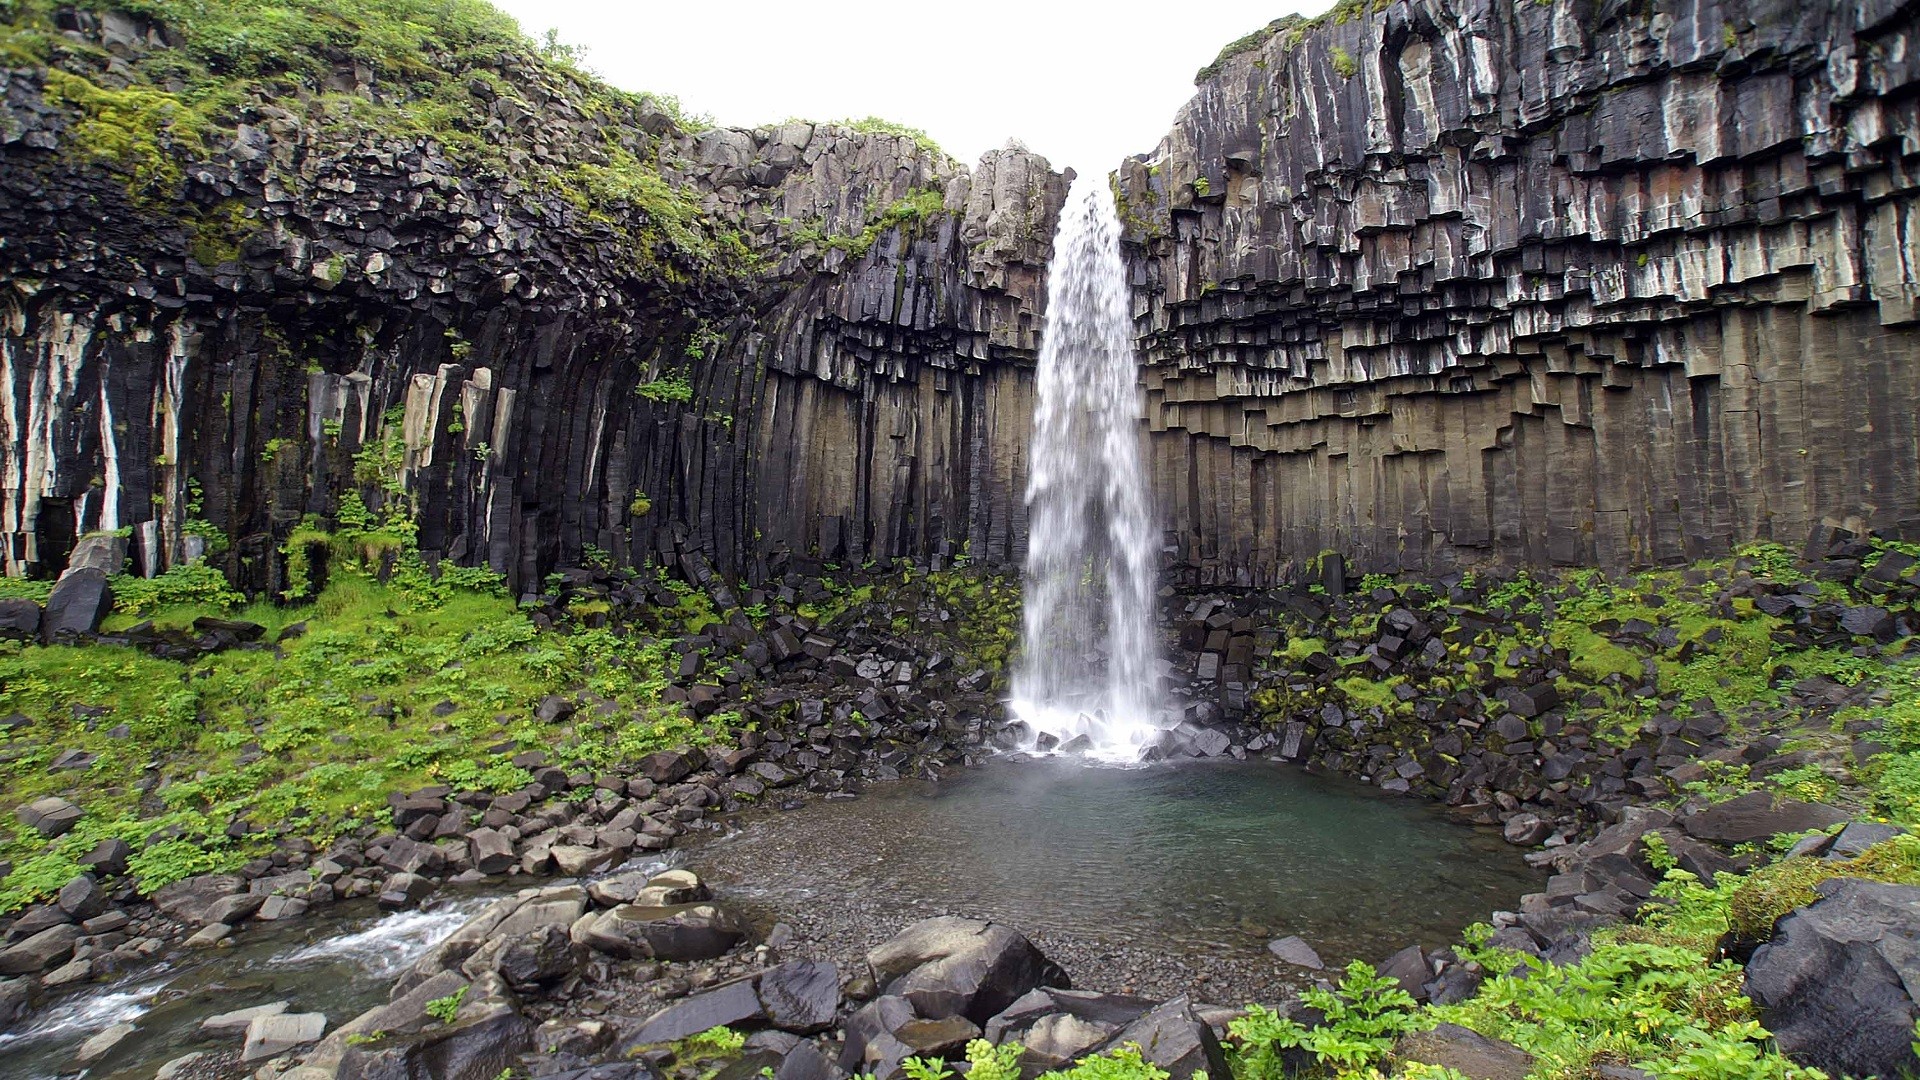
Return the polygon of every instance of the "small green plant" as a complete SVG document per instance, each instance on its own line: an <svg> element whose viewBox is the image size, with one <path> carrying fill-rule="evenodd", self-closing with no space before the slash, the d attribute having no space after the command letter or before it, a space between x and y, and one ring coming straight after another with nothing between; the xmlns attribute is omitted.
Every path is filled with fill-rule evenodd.
<svg viewBox="0 0 1920 1080"><path fill-rule="evenodd" d="M466 997L469 987L463 986L452 994L426 1002L425 1011L429 1016L443 1024L453 1023Z"/></svg>
<svg viewBox="0 0 1920 1080"><path fill-rule="evenodd" d="M1145 1059L1140 1046L1134 1042L1109 1051L1082 1058L1070 1068L1043 1074L1040 1080L1170 1080L1170 1073ZM1203 1071L1193 1075L1205 1079Z"/></svg>
<svg viewBox="0 0 1920 1080"><path fill-rule="evenodd" d="M1330 51L1331 62L1335 72L1345 79L1352 79L1358 72L1358 63L1355 57L1346 48L1335 45Z"/></svg>
<svg viewBox="0 0 1920 1080"><path fill-rule="evenodd" d="M1775 773L1766 778L1766 783L1782 795L1803 801L1820 802L1833 798L1839 789L1837 781L1816 765L1804 765Z"/></svg>
<svg viewBox="0 0 1920 1080"><path fill-rule="evenodd" d="M969 1080L1019 1080L1021 1074L1020 1061L1024 1049L1018 1042L1011 1042L997 1046L983 1039L969 1041L966 1047L966 1055L969 1065L968 1074Z"/></svg>
<svg viewBox="0 0 1920 1080"><path fill-rule="evenodd" d="M685 1061L703 1058L738 1056L744 1048L745 1035L726 1026L722 1025L701 1032L680 1041L677 1056Z"/></svg>
<svg viewBox="0 0 1920 1080"><path fill-rule="evenodd" d="M644 491L636 489L633 493L628 507L630 514L634 517L642 517L649 513L653 505L651 500Z"/></svg>
<svg viewBox="0 0 1920 1080"><path fill-rule="evenodd" d="M691 360L703 360L716 353L723 339L719 333L703 323L690 335L683 351L686 357Z"/></svg>
<svg viewBox="0 0 1920 1080"><path fill-rule="evenodd" d="M955 1074L939 1059L927 1059L916 1056L908 1058L901 1062L901 1072L910 1080L949 1080Z"/></svg>
<svg viewBox="0 0 1920 1080"><path fill-rule="evenodd" d="M636 387L635 393L649 400L659 402L684 403L690 402L694 396L694 390L685 372L671 371Z"/></svg>

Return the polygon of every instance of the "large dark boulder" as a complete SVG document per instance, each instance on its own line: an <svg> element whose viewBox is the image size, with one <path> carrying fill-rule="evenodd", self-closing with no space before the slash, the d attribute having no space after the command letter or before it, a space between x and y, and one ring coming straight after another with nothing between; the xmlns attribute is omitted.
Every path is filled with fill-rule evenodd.
<svg viewBox="0 0 1920 1080"><path fill-rule="evenodd" d="M629 1048L675 1041L723 1025L734 1025L766 1019L752 980L743 980L691 996L654 1014L626 1044Z"/></svg>
<svg viewBox="0 0 1920 1080"><path fill-rule="evenodd" d="M829 961L793 961L776 966L761 975L757 989L769 1022L780 1029L806 1034L823 1030L831 1026L840 1004L839 977L837 966Z"/></svg>
<svg viewBox="0 0 1920 1080"><path fill-rule="evenodd" d="M1835 1075L1893 1078L1920 1071L1920 1060L1912 1049L1916 1019L1920 1012L1920 888L1845 878L1820 883L1822 898L1780 919L1771 941L1757 949L1747 967L1746 994L1761 1008L1763 1021L1785 1054Z"/></svg>
<svg viewBox="0 0 1920 1080"><path fill-rule="evenodd" d="M191 877L162 887L153 893L151 900L162 913L172 918L188 923L206 923L211 910L225 898L241 893L245 887L245 880L235 875L214 874Z"/></svg>
<svg viewBox="0 0 1920 1080"><path fill-rule="evenodd" d="M350 1044L343 1050L336 1076L341 1080L418 1080L429 1077L464 1078L498 1077L518 1063L519 1058L530 1046L534 1024L506 1004L491 1004L476 1011L464 1006L459 1017L450 1025L429 1025L411 1033L377 1035L369 1042Z"/></svg>
<svg viewBox="0 0 1920 1080"><path fill-rule="evenodd" d="M82 809L68 800L55 796L47 796L15 809L15 816L27 827L35 830L42 836L50 839L63 835L74 827L84 815Z"/></svg>
<svg viewBox="0 0 1920 1080"><path fill-rule="evenodd" d="M1187 997L1179 997L1156 1007L1126 1026L1105 1045L1108 1050L1131 1045L1139 1047L1144 1060L1169 1072L1173 1080L1188 1080L1195 1072L1204 1070L1209 1077L1229 1077L1233 1075L1211 1027L1197 1017Z"/></svg>
<svg viewBox="0 0 1920 1080"><path fill-rule="evenodd" d="M710 901L697 903L657 907L624 904L581 920L572 930L574 939L584 945L616 957L684 961L712 959L725 953L745 937L748 927L744 920L729 908Z"/></svg>
<svg viewBox="0 0 1920 1080"><path fill-rule="evenodd" d="M0 599L0 639L30 640L38 636L40 630L42 615L39 605L32 600L21 598Z"/></svg>
<svg viewBox="0 0 1920 1080"><path fill-rule="evenodd" d="M585 949L571 941L567 927L548 923L520 935L494 937L469 957L462 966L463 973L474 978L487 971L497 972L515 991L527 991L573 973L585 955Z"/></svg>
<svg viewBox="0 0 1920 1080"><path fill-rule="evenodd" d="M1768 839L1777 834L1823 829L1847 820L1847 815L1836 808L1822 804L1785 800L1775 803L1771 795L1763 791L1740 796L1681 819L1680 824L1687 833L1699 839L1735 844Z"/></svg>
<svg viewBox="0 0 1920 1080"><path fill-rule="evenodd" d="M91 567L66 572L56 583L48 599L41 626L43 640L50 643L96 632L112 606L112 592L107 573Z"/></svg>
<svg viewBox="0 0 1920 1080"><path fill-rule="evenodd" d="M80 929L70 924L60 924L39 932L0 951L0 976L36 974L66 960L73 952L80 935Z"/></svg>
<svg viewBox="0 0 1920 1080"><path fill-rule="evenodd" d="M885 993L906 998L921 1017L934 1020L961 1014L981 1026L1021 996L1041 985L1068 986L1065 974L1022 935L1003 925L944 915L916 923L871 951L867 958L877 984Z"/></svg>

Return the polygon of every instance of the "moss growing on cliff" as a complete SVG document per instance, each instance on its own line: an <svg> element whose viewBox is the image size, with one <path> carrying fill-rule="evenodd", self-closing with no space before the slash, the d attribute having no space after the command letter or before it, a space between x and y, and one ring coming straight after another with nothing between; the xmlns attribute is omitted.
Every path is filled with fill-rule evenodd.
<svg viewBox="0 0 1920 1080"><path fill-rule="evenodd" d="M865 256L882 235L892 229L916 225L929 221L945 212L943 192L936 189L917 190L887 206L856 234L828 234L814 226L802 226L795 229L792 235L795 242L802 244L816 244L846 252L850 258L856 260Z"/></svg>
<svg viewBox="0 0 1920 1080"><path fill-rule="evenodd" d="M873 116L843 121L844 125L859 133L888 135L909 138L925 152L943 157L948 156L937 142L923 130Z"/></svg>
<svg viewBox="0 0 1920 1080"><path fill-rule="evenodd" d="M739 231L702 213L696 198L667 180L658 142L642 133L641 115L662 112L684 129L698 129L668 98L625 93L580 71L569 58L525 39L512 19L481 0L134 0L80 5L77 14L49 0L14 0L0 11L0 55L45 70L46 99L75 116L63 141L68 155L124 174L131 199L141 208L186 218L195 259L208 267L238 254L231 217L208 228L179 211L187 167L222 152L244 120L279 141L299 142L323 154L373 144L390 151L395 141L429 142L465 173L515 179L558 194L581 215L584 231L615 231L640 272L680 276L750 270L753 262ZM551 122L536 129L520 122L530 116L613 132L620 138L551 137ZM280 177L295 191L309 179L304 171ZM263 105L294 119L261 123Z"/></svg>
<svg viewBox="0 0 1920 1080"><path fill-rule="evenodd" d="M176 196L182 181L182 162L205 157L212 113L224 97L211 95L195 103L178 94L139 85L118 90L102 87L84 77L54 68L46 76L46 97L51 103L67 106L78 115L69 135L74 151L89 162L111 166L129 175L129 190L136 202L147 205L162 204Z"/></svg>

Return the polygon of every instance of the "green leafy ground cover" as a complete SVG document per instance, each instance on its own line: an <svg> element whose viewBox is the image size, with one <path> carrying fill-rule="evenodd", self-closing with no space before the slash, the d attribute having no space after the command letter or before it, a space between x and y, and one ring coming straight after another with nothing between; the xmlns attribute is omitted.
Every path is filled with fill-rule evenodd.
<svg viewBox="0 0 1920 1080"><path fill-rule="evenodd" d="M0 644L0 713L27 717L0 745L0 788L10 808L49 793L71 797L87 811L79 827L50 846L8 818L0 828L0 857L14 864L0 884L0 912L43 897L79 871L73 860L103 839L119 837L135 847L133 875L145 890L194 873L238 866L285 833L321 841L382 819L386 794L439 782L461 789L512 791L531 781L509 758L535 747L570 763L608 767L668 746L727 739L730 715L703 726L659 700L674 659L666 641L577 626L542 632L496 588L453 587L405 564L388 585L344 573L311 603L288 607L259 602L236 610L199 603L163 605L149 613L155 624L183 626L212 610L263 624L271 638L300 622L307 630L268 651L229 650L189 663L161 660L128 646ZM550 726L533 719L533 708L547 693L582 692L610 705ZM48 771L54 756L74 748L97 756L83 772ZM124 610L108 627L136 618Z"/></svg>

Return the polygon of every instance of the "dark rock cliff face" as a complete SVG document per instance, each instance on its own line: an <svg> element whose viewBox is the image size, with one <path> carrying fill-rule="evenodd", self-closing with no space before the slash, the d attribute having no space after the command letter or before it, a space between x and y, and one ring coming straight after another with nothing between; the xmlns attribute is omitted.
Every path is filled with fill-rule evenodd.
<svg viewBox="0 0 1920 1080"><path fill-rule="evenodd" d="M794 556L829 562L960 556L1007 564L1022 555L1024 462L1048 248L1066 182L1030 153L1000 150L969 171L907 137L815 124L695 131L641 99L611 108L535 63L471 91L505 171L474 172L429 138L318 122L313 112L256 100L162 200L91 159L76 115L33 69L0 75L0 556L8 573L57 571L78 535L130 526L138 566L150 572L193 554L195 518L234 538L222 562L244 586L281 588L280 546L304 518L329 523L348 491L415 504L423 552L505 571L522 587L597 550L756 577ZM1116 179L1135 282L1154 486L1181 583L1249 586L1293 578L1328 548L1371 570L1674 562L1766 536L1797 541L1815 525L1920 533L1920 394L1914 211L1920 3L1791 4L1781 0L1351 0L1317 25L1282 22L1217 63L1156 154L1127 162ZM543 185L572 147L605 144L644 162L740 252L728 262L635 250L634 234L671 225ZM173 45L164 31L104 15L67 32L121 62ZM343 62L326 91L380 101L379 77ZM392 476L355 467L355 454L393 442Z"/></svg>
<svg viewBox="0 0 1920 1080"><path fill-rule="evenodd" d="M616 225L537 185L470 175L428 140L371 131L350 139L287 108L252 106L231 144L187 165L179 202L143 203L121 175L88 164L69 111L51 105L40 71L0 72L0 422L0 552L10 573L59 571L76 536L131 526L136 566L151 574L200 550L188 520L202 517L235 541L221 560L247 587L281 588L280 545L306 516L328 524L347 491L415 501L422 553L495 567L524 587L595 547L636 562L655 550L694 569L754 575L788 555L854 560L964 553L1006 561L1021 544L1026 421L1048 245L1065 183L1041 158L1015 149L990 153L973 172L907 137L813 124L694 132L644 105L617 116L579 106L574 86L537 67L509 72L522 96L491 102L488 138L535 163L570 141L629 145L748 250L725 269L639 256ZM122 19L99 35L118 50L167 47ZM390 443L392 473L354 475L356 453ZM920 212L885 218L887 207L919 196ZM344 90L370 94L346 65Z"/></svg>
<svg viewBox="0 0 1920 1080"><path fill-rule="evenodd" d="M1920 149L1920 5L1884 0L1812 4L1781 0L1403 0L1352 4L1315 28L1289 22L1216 66L1154 156L1129 160L1117 180L1136 283L1155 487L1188 578L1229 585L1275 581L1331 548L1371 570L1674 562L1766 536L1798 543L1818 523L1910 535L1920 528L1920 451L1914 156Z"/></svg>

